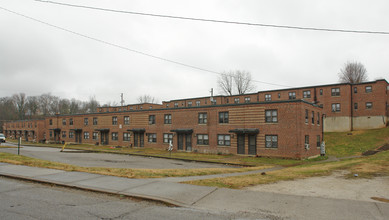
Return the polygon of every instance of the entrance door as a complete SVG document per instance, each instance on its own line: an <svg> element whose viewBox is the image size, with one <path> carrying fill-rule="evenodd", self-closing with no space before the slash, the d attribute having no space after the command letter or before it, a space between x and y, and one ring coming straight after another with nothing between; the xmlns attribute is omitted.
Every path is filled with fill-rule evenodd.
<svg viewBox="0 0 389 220"><path fill-rule="evenodd" d="M178 150L183 150L184 134L177 134L178 142Z"/></svg>
<svg viewBox="0 0 389 220"><path fill-rule="evenodd" d="M257 151L256 146L256 135L248 135L248 154L252 155L256 155Z"/></svg>
<svg viewBox="0 0 389 220"><path fill-rule="evenodd" d="M187 134L185 135L186 141L186 151L192 151L192 141L191 134Z"/></svg>
<svg viewBox="0 0 389 220"><path fill-rule="evenodd" d="M102 146L103 145L108 145L109 141L109 132L105 132L101 131L100 134L100 138Z"/></svg>
<svg viewBox="0 0 389 220"><path fill-rule="evenodd" d="M24 134L25 137L25 141L28 141L28 131L25 131Z"/></svg>
<svg viewBox="0 0 389 220"><path fill-rule="evenodd" d="M245 135L243 134L238 134L237 137L237 153L240 154L245 154Z"/></svg>
<svg viewBox="0 0 389 220"><path fill-rule="evenodd" d="M82 132L80 131L75 131L75 142L77 143L81 143L82 141Z"/></svg>
<svg viewBox="0 0 389 220"><path fill-rule="evenodd" d="M143 134L145 133L134 133L134 147L144 147L144 136Z"/></svg>

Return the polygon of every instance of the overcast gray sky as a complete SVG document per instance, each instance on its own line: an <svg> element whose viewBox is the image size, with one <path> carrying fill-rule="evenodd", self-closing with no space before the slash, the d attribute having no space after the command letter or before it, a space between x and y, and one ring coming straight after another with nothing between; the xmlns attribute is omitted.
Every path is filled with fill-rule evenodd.
<svg viewBox="0 0 389 220"><path fill-rule="evenodd" d="M233 70L242 70L249 71L255 80L294 87L337 83L339 70L348 61L358 61L365 65L370 80L381 78L389 79L389 35L359 34L298 30L190 21L106 12L86 9L62 6L30 0L0 0L0 7L91 37L128 48L160 57L217 72ZM161 101L174 99L206 96L210 95L209 90L213 87L218 95L217 74L198 70L163 61L114 47L59 30L0 9L0 97L9 96L22 91L28 95L39 95L49 92L57 97L87 100L93 95L102 104L110 101L120 103L120 93L124 93L125 104L135 103L138 96L148 93ZM385 0L328 0L324 1L314 0L274 0L270 1L260 0L163 0L57 0L63 2L118 10L233 21L324 28L381 31L389 32L389 1ZM281 89L286 87L255 83L257 90Z"/></svg>

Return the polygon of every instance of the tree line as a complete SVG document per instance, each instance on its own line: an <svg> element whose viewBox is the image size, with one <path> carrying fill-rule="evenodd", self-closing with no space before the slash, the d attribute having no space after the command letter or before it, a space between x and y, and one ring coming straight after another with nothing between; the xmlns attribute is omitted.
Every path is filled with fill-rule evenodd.
<svg viewBox="0 0 389 220"><path fill-rule="evenodd" d="M48 116L58 114L77 114L97 112L97 107L101 106L99 103L94 97L90 97L88 101L83 101L77 100L73 98L71 99L61 98L57 96L54 96L49 93L43 94L39 96L28 96L24 93L13 94L11 97L4 97L0 98L0 121L1 129L4 122L11 120L39 119Z"/></svg>

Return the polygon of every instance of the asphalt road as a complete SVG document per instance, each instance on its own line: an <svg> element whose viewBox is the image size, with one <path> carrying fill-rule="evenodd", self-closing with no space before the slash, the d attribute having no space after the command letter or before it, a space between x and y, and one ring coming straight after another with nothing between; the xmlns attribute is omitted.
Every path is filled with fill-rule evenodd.
<svg viewBox="0 0 389 220"><path fill-rule="evenodd" d="M123 168L133 168L156 169L179 169L202 168L224 168L228 167L231 168L232 166L217 164L194 162L189 162L178 160L165 159L139 156L123 155L103 153L90 153L83 151L67 149L63 152L60 152L60 149L56 148L40 147L22 146L19 153L22 155L40 159L70 164L86 167L100 167ZM0 148L0 152L4 152L17 154L17 148ZM4 146L15 146L15 145L7 143L1 145Z"/></svg>
<svg viewBox="0 0 389 220"><path fill-rule="evenodd" d="M158 203L130 199L130 198L78 190L60 187L39 184L0 177L0 219L4 220L13 219L67 219L146 219L150 220L173 219L186 219L184 220L196 219L270 219L258 214L243 212L234 213L223 211L212 211L200 209L169 207Z"/></svg>

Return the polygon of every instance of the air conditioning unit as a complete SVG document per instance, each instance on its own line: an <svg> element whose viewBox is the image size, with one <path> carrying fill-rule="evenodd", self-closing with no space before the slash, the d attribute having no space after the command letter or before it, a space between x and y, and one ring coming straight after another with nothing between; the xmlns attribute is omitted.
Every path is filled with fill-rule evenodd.
<svg viewBox="0 0 389 220"><path fill-rule="evenodd" d="M309 150L309 144L305 144L305 149L308 150Z"/></svg>

